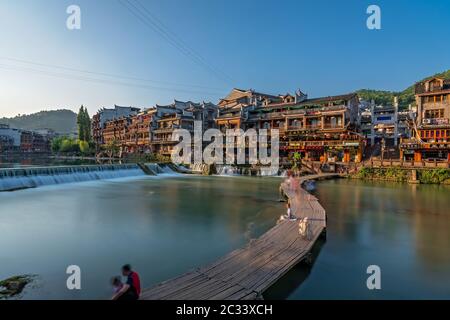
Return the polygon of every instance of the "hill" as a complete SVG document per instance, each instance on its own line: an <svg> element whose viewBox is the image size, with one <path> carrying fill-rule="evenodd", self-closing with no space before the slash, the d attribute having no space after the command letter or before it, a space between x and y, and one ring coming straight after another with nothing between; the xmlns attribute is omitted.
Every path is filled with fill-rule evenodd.
<svg viewBox="0 0 450 320"><path fill-rule="evenodd" d="M376 104L392 104L394 96L397 96L399 100L399 105L400 109L407 108L409 104L415 104L414 91L414 85L412 85L401 92L364 89L358 90L357 92L359 96L364 100L370 101L370 100L374 99ZM430 76L423 79L418 82L420 82L428 79L434 77L439 77L447 79L450 79L450 70Z"/></svg>
<svg viewBox="0 0 450 320"><path fill-rule="evenodd" d="M76 122L77 114L70 110L63 109L59 110L43 111L28 115L21 115L11 118L0 118L0 124L9 124L11 127L23 129L27 130L44 129L48 128L53 130L58 133L65 134L73 133L77 131L77 127Z"/></svg>

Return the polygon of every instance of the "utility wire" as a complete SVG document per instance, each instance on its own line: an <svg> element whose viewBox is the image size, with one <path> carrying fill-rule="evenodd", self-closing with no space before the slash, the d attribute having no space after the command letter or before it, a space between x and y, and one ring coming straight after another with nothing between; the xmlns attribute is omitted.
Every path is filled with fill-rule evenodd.
<svg viewBox="0 0 450 320"><path fill-rule="evenodd" d="M144 6L138 1L136 1L137 5L133 4L130 0L118 0L120 4L126 8L131 13L143 23L172 45L179 51L198 65L208 70L211 74L230 85L231 78L223 73L218 71L205 61L205 59L191 48L174 33L171 31L159 20Z"/></svg>
<svg viewBox="0 0 450 320"><path fill-rule="evenodd" d="M233 79L228 75L222 71L216 68L215 68L204 59L196 50L191 47L180 37L175 33L168 28L164 23L148 10L140 1L141 0L135 0L138 5L146 12L149 17L151 17L156 24L159 24L162 29L166 30L166 32L173 36L174 39L178 41L182 46L186 48L199 60L204 64L206 65L216 73L218 73L223 77L229 81L233 82Z"/></svg>
<svg viewBox="0 0 450 320"><path fill-rule="evenodd" d="M114 78L146 82L150 82L157 83L167 85L184 87L188 87L204 89L219 90L223 89L193 84L185 84L169 82L153 80L143 78L133 77L115 74L109 73L90 71L91 70L78 69L70 67L63 66L43 63L20 59L0 56L0 60L4 60L32 65L57 69L76 72L104 76Z"/></svg>
<svg viewBox="0 0 450 320"><path fill-rule="evenodd" d="M54 77L66 79L105 84L109 84L116 85L146 89L157 90L174 91L187 93L202 94L207 94L211 96L220 96L220 93L207 92L199 91L187 90L178 88L174 88L154 86L140 84L127 82L96 78L63 73L54 72L43 70L33 69L35 68L22 67L0 64L0 69L7 70L19 71L23 72Z"/></svg>

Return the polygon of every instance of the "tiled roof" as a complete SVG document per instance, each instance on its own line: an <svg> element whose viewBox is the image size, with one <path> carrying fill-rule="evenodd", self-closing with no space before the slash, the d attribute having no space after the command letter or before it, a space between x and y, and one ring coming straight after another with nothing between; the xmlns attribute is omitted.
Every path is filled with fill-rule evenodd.
<svg viewBox="0 0 450 320"><path fill-rule="evenodd" d="M350 93L348 94L347 94L332 96L314 98L305 100L299 103L292 102L290 103L271 103L263 107L260 109L273 108L297 107L307 106L312 105L312 106L317 105L321 105L326 103L343 101L347 101L355 97L356 97L356 93Z"/></svg>
<svg viewBox="0 0 450 320"><path fill-rule="evenodd" d="M450 90L450 79L446 79L435 77L434 77L421 82L416 83L415 86L415 94L433 93L434 92L445 91ZM427 93L426 88L426 83L429 82L433 81L436 80L441 81L443 82L443 86L442 89L429 91Z"/></svg>
<svg viewBox="0 0 450 320"><path fill-rule="evenodd" d="M227 96L219 101L219 104L228 102L231 102L244 97L251 97L258 96L256 97L266 98L279 99L279 96L272 95L263 93L257 92L251 89L246 90L235 88L227 95Z"/></svg>

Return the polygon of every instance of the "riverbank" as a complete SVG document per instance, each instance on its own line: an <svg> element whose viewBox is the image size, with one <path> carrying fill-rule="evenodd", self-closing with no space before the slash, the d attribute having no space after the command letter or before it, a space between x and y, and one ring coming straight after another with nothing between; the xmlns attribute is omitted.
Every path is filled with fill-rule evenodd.
<svg viewBox="0 0 450 320"><path fill-rule="evenodd" d="M393 167L391 168L379 168L363 167L355 173L347 175L350 178L368 180L376 180L398 182L407 182L414 181L415 183L428 184L445 184L450 185L450 169L446 169L442 168L434 169L408 170Z"/></svg>

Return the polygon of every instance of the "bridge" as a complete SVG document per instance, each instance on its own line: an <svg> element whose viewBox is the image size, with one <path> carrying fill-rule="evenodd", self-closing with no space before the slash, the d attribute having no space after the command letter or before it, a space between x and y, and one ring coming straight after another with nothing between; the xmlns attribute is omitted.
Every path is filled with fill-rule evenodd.
<svg viewBox="0 0 450 320"><path fill-rule="evenodd" d="M310 235L307 239L299 234L299 224L295 221L283 220L259 238L250 242L243 248L235 250L214 262L190 271L180 276L160 283L148 289L144 289L141 295L141 299L148 300L244 300L261 299L264 292L298 263L308 258L311 250L317 240L326 228L326 213L316 198L300 187L296 188L288 185L284 182L281 186L282 191L289 198L293 212L299 218L308 217L310 225ZM308 180L330 178L338 176L337 174L318 174L299 178L300 185Z"/></svg>

